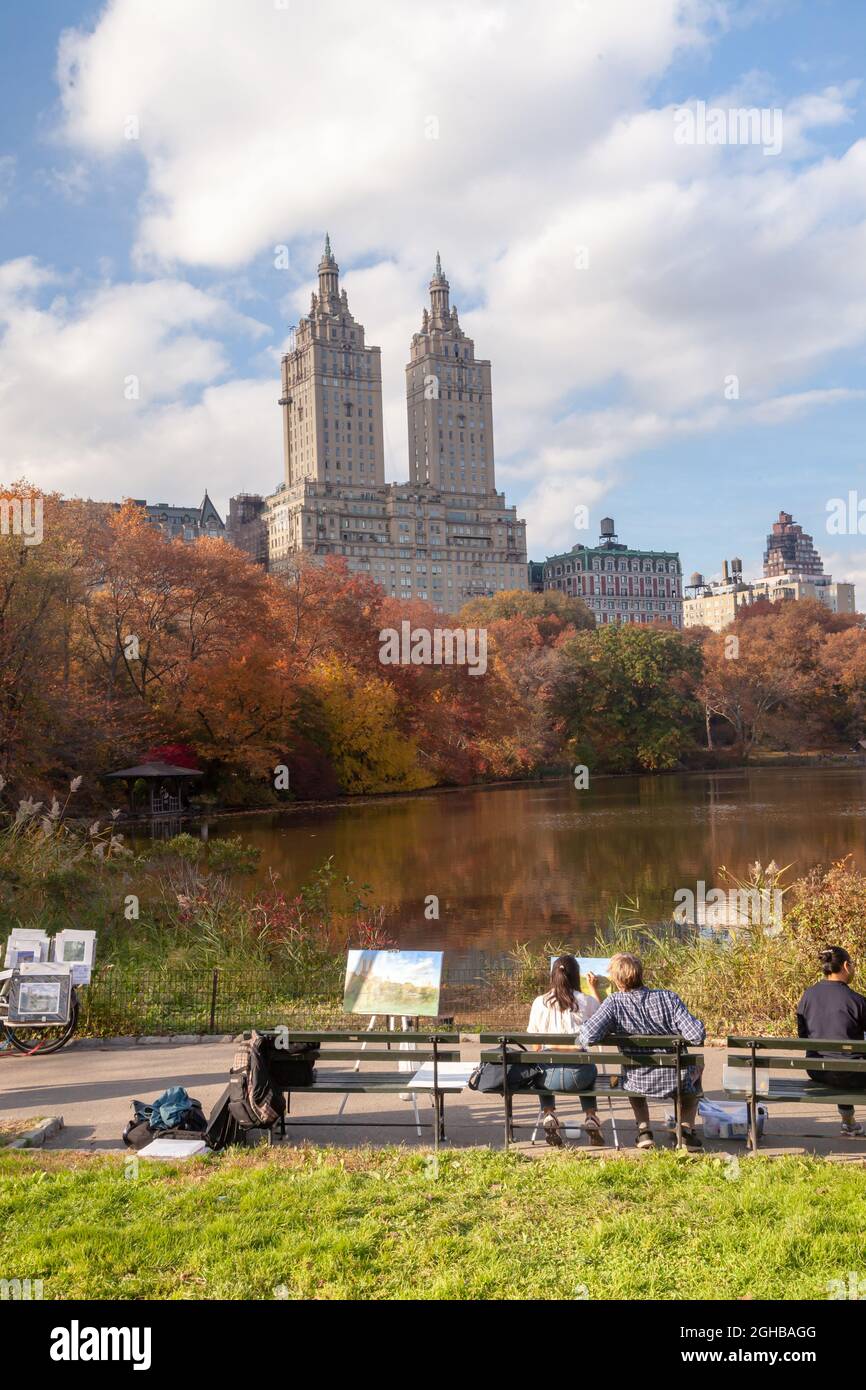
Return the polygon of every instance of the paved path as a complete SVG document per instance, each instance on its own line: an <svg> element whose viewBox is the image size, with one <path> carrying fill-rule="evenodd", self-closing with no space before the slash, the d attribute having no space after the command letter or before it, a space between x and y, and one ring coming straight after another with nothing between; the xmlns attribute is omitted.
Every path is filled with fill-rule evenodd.
<svg viewBox="0 0 866 1390"><path fill-rule="evenodd" d="M182 1085L209 1111L225 1084L234 1049L232 1042L204 1042L97 1048L72 1044L56 1055L30 1058L15 1054L0 1053L0 1120L63 1115L66 1127L46 1146L52 1149L74 1148L97 1151L122 1148L121 1133L131 1114L132 1098L152 1100L168 1086ZM351 1096L343 1119L364 1122L358 1127L336 1119L341 1097L330 1095L294 1097L294 1113L327 1123L315 1126L298 1126L289 1131L294 1139L350 1145L398 1143L428 1145L432 1139L428 1128L419 1139L412 1124L412 1105L396 1096ZM866 1140L842 1140L835 1107L774 1104L762 1151L770 1154L812 1152L866 1162ZM449 1146L502 1145L503 1135L501 1098L480 1096L468 1090L445 1101ZM721 1097L721 1075L724 1049L707 1047L704 1083L707 1095ZM626 1101L615 1102L619 1136L627 1149L633 1146L634 1129ZM744 1153L742 1141L707 1141L707 1151ZM517 1101L516 1114L520 1120L534 1118L535 1103L529 1098ZM653 1105L657 1138L664 1139L661 1127L663 1105ZM560 1102L562 1117L578 1113L577 1101ZM475 1059L479 1049L476 1043L463 1043L463 1058ZM429 1098L420 1097L421 1118L430 1119ZM528 1151L529 1130L521 1132L518 1147ZM404 1130L386 1127L397 1120L408 1125ZM605 1119L605 1130L611 1143L610 1122ZM606 1101L602 1101L600 1114L608 1114ZM548 1152L542 1142L533 1151ZM866 1106L859 1117L866 1122Z"/></svg>

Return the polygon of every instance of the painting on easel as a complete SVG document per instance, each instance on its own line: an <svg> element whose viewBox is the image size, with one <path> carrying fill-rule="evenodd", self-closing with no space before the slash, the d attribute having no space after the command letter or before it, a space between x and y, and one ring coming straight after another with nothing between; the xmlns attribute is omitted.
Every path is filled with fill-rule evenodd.
<svg viewBox="0 0 866 1390"><path fill-rule="evenodd" d="M348 952L344 994L344 1009L346 1013L434 1017L438 1015L443 957L443 951L352 950Z"/></svg>

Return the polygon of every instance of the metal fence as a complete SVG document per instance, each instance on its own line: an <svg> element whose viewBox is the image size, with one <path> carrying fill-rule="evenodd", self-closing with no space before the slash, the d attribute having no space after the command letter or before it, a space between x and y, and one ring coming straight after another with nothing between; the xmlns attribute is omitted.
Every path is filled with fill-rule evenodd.
<svg viewBox="0 0 866 1390"><path fill-rule="evenodd" d="M252 1027L284 1025L295 1028L358 1028L358 1016L344 1015L341 985L313 992L301 987L296 979L283 979L277 974L227 968L134 973L116 967L98 972L90 985L80 991L81 1007L78 1032L92 1037L238 1033ZM538 980L530 979L507 958L477 956L470 963L448 964L447 955L440 996L439 1019L453 1020L453 1027L468 1031L501 1027L526 1027L530 1000L544 987L546 978L543 967Z"/></svg>

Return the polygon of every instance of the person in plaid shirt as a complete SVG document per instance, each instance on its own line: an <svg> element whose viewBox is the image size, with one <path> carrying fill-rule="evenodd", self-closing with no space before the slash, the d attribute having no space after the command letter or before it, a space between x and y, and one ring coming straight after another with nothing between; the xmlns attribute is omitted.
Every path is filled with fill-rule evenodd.
<svg viewBox="0 0 866 1390"><path fill-rule="evenodd" d="M580 1044L589 1048L611 1034L630 1035L680 1035L689 1044L701 1044L705 1038L705 1026L690 1013L678 995L670 990L652 990L643 985L643 964L637 956L619 953L611 958L610 978L616 990L580 1029ZM676 1089L676 1072L674 1068L646 1066L623 1069L622 1080L626 1090L639 1093L628 1097L638 1126L637 1147L644 1149L654 1148L654 1137L650 1127L647 1097L661 1099L673 1096ZM699 1097L695 1084L697 1078L687 1069L682 1081L683 1135L686 1148L693 1151L703 1147L694 1129Z"/></svg>

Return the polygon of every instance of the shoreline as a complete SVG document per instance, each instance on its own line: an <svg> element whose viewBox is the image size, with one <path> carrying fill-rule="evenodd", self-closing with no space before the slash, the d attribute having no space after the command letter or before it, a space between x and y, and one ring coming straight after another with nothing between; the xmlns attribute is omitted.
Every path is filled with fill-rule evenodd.
<svg viewBox="0 0 866 1390"><path fill-rule="evenodd" d="M570 780L570 772L559 775L539 776L377 793L349 794L334 798L297 800L274 806L228 808L164 818L195 824L240 817L285 815L308 811L336 810L373 804L397 804L402 801L469 792L493 792L505 789L561 784ZM753 771L790 770L800 768L821 771L866 770L866 754L826 753L765 755L747 762L720 767L663 769L655 771L603 772L594 774L592 781L621 781L629 778L720 777L739 775ZM146 827L160 823L161 818L140 817L120 821L123 827Z"/></svg>

